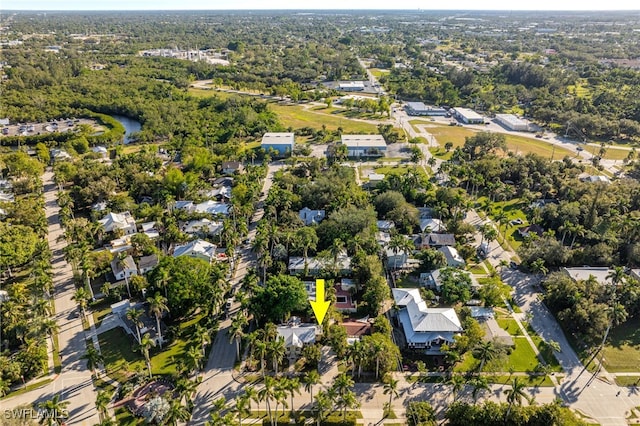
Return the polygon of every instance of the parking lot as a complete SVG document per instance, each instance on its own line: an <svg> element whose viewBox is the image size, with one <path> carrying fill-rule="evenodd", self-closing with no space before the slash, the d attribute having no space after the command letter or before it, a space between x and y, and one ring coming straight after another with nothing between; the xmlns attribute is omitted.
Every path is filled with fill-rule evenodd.
<svg viewBox="0 0 640 426"><path fill-rule="evenodd" d="M86 118L78 119L67 118L67 119L52 120L48 122L40 123L20 123L3 126L0 132L0 137L5 136L30 136L39 135L57 132L64 132L75 131L79 125L83 124L91 126L96 132L105 130L95 120Z"/></svg>

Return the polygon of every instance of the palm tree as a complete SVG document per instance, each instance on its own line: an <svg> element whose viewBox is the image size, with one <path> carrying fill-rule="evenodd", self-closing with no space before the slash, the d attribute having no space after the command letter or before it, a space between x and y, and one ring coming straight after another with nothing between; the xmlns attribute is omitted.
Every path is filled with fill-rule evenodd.
<svg viewBox="0 0 640 426"><path fill-rule="evenodd" d="M96 300L91 285L91 279L95 277L95 264L93 260L90 255L90 252L86 251L88 252L83 253L81 261L82 261L81 268L86 281L86 286L89 290L89 295L90 293L91 300Z"/></svg>
<svg viewBox="0 0 640 426"><path fill-rule="evenodd" d="M197 389L198 385L202 382L199 380L191 380L188 378L183 376L179 376L175 382L176 384L175 391L178 396L181 403L184 399L185 404L188 408L193 406L192 398Z"/></svg>
<svg viewBox="0 0 640 426"><path fill-rule="evenodd" d="M243 329L248 323L246 316L242 313L237 314L232 321L229 332L232 343L234 340L236 344L236 359L239 360L240 358L240 346L244 333Z"/></svg>
<svg viewBox="0 0 640 426"><path fill-rule="evenodd" d="M323 391L319 391L315 398L315 417L317 422L317 426L320 426L322 421L326 418L328 413L333 406L332 398L329 397L328 393Z"/></svg>
<svg viewBox="0 0 640 426"><path fill-rule="evenodd" d="M300 395L300 388L301 384L298 378L285 379L283 386L282 386L284 390L290 394L291 402L291 410L293 415L294 407L294 403L293 399L296 392Z"/></svg>
<svg viewBox="0 0 640 426"><path fill-rule="evenodd" d="M623 267L619 266L614 266L613 268L606 277L607 280L611 280L612 284L615 286L617 286L622 283L626 276L625 272Z"/></svg>
<svg viewBox="0 0 640 426"><path fill-rule="evenodd" d="M496 347L493 341L483 341L476 345L473 349L472 353L474 357L480 361L479 371L481 372L486 362L493 359L500 353L500 349Z"/></svg>
<svg viewBox="0 0 640 426"><path fill-rule="evenodd" d="M124 271L126 271L127 265L126 260L129 255L128 255L126 251L122 251L124 252L120 252L117 256L117 263L120 268ZM126 273L124 275L125 283L126 285L129 298L131 298L131 294L130 289L128 277Z"/></svg>
<svg viewBox="0 0 640 426"><path fill-rule="evenodd" d="M532 262L531 262L529 267L533 273L538 274L545 275L548 273L548 269L545 265L545 262L543 258L539 258Z"/></svg>
<svg viewBox="0 0 640 426"><path fill-rule="evenodd" d="M151 377L152 373L149 352L150 348L155 346L155 342L150 336L147 332L142 338L140 342L140 348L143 353L147 366L149 377Z"/></svg>
<svg viewBox="0 0 640 426"><path fill-rule="evenodd" d="M272 341L267 344L269 353L270 353L272 359L272 363L275 374L278 374L278 366L284 357L286 350L286 346L282 337L277 338L279 339Z"/></svg>
<svg viewBox="0 0 640 426"><path fill-rule="evenodd" d="M199 342L202 350L202 357L205 357L206 353L206 346L211 343L211 333L209 329L198 324L196 325L195 336L196 340Z"/></svg>
<svg viewBox="0 0 640 426"><path fill-rule="evenodd" d="M264 384L263 388L259 391L260 399L265 401L269 418L271 423L273 424L273 418L271 410L271 406L270 401L274 397L275 393L275 379L269 375L264 378Z"/></svg>
<svg viewBox="0 0 640 426"><path fill-rule="evenodd" d="M106 390L98 391L95 404L98 411L100 415L100 420L102 421L108 418L108 406L111 401L112 396L110 391Z"/></svg>
<svg viewBox="0 0 640 426"><path fill-rule="evenodd" d="M8 394L10 390L9 381L7 380L5 380L0 377L0 397L2 397Z"/></svg>
<svg viewBox="0 0 640 426"><path fill-rule="evenodd" d="M393 267L394 265L394 270L397 269L397 256L398 252L402 251L405 244L406 239L402 234L397 234L392 236L388 244L388 248L394 253L394 260Z"/></svg>
<svg viewBox="0 0 640 426"><path fill-rule="evenodd" d="M75 300L78 305L79 306L84 318L86 315L86 309L88 304L89 296L86 290L82 287L77 289L72 297L72 300Z"/></svg>
<svg viewBox="0 0 640 426"><path fill-rule="evenodd" d="M302 380L305 390L310 393L311 404L313 401L313 387L319 383L321 378L317 370L314 369L306 373Z"/></svg>
<svg viewBox="0 0 640 426"><path fill-rule="evenodd" d="M527 395L525 390L526 384L517 377L515 377L512 382L510 389L503 390L505 395L506 395L508 404L508 409L505 415L505 422L508 418L511 410L514 404L522 405L522 400L524 399L530 402L532 401L531 397Z"/></svg>
<svg viewBox="0 0 640 426"><path fill-rule="evenodd" d="M176 399L172 399L169 406L169 410L163 419L163 424L171 425L172 426L176 426L180 423L186 422L191 418L191 414L186 407L181 404L180 400Z"/></svg>
<svg viewBox="0 0 640 426"><path fill-rule="evenodd" d="M384 383L383 390L384 395L389 395L389 410L391 410L391 405L394 398L399 396L398 387L398 380L388 375Z"/></svg>
<svg viewBox="0 0 640 426"><path fill-rule="evenodd" d="M260 367L263 378L265 377L265 359L267 352L267 343L261 340L257 340L253 342L254 351L256 352L260 359Z"/></svg>
<svg viewBox="0 0 640 426"><path fill-rule="evenodd" d="M167 290L168 284L170 277L169 271L165 268L160 268L156 277L156 286L161 287L165 290L164 291L165 298L167 298Z"/></svg>
<svg viewBox="0 0 640 426"><path fill-rule="evenodd" d="M141 344L141 338L140 329L144 324L141 319L141 318L144 313L141 309L129 308L126 312L126 318L133 322L136 329L137 338L138 344Z"/></svg>
<svg viewBox="0 0 640 426"><path fill-rule="evenodd" d="M238 416L239 426L242 426L242 419L248 417L250 413L250 398L245 394L236 399L236 403L234 409Z"/></svg>
<svg viewBox="0 0 640 426"><path fill-rule="evenodd" d="M104 363L104 358L100 352L95 348L93 344L89 344L86 351L80 358L87 361L87 368L92 371L92 376L95 375L95 371L99 368L100 364Z"/></svg>
<svg viewBox="0 0 640 426"><path fill-rule="evenodd" d="M53 415L49 416L45 416L44 419L49 426L51 426L59 424L58 420L59 420L58 416L62 416L62 414L66 412L66 409L69 404L69 401L60 401L60 394L55 394L52 399L42 402L38 403L38 408L45 410L48 413Z"/></svg>
<svg viewBox="0 0 640 426"><path fill-rule="evenodd" d="M152 297L147 298L147 302L149 303L149 312L155 315L158 335L158 341L160 345L160 348L162 348L163 339L161 330L160 319L164 313L169 312L169 309L167 305L167 299L160 294L161 293L157 293Z"/></svg>
<svg viewBox="0 0 640 426"><path fill-rule="evenodd" d="M480 393L486 391L490 389L486 378L482 376L476 376L471 379L469 383L473 388L472 393L472 397L474 401L474 405L477 401Z"/></svg>
<svg viewBox="0 0 640 426"><path fill-rule="evenodd" d="M49 318L42 321L42 328L45 333L50 337L51 341L52 348L54 347L54 343L53 336L58 333L59 329L58 325L54 319Z"/></svg>
<svg viewBox="0 0 640 426"><path fill-rule="evenodd" d="M462 375L456 374L450 377L445 384L451 385L452 389L453 401L456 401L459 393L464 387L466 383L466 379Z"/></svg>
<svg viewBox="0 0 640 426"><path fill-rule="evenodd" d="M203 353L195 346L190 346L187 351L186 356L188 364L191 368L191 371L196 371L200 369L200 365L201 361L204 357Z"/></svg>

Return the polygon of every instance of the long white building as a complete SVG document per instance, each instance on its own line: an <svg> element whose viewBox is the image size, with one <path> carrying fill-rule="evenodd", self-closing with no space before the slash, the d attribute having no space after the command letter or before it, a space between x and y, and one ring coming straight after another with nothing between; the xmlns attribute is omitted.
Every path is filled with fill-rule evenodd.
<svg viewBox="0 0 640 426"><path fill-rule="evenodd" d="M466 124L484 124L484 117L472 110L467 108L458 107L455 108L453 113L454 117Z"/></svg>
<svg viewBox="0 0 640 426"><path fill-rule="evenodd" d="M512 114L496 114L495 121L503 126L509 130L518 131L528 131L529 127L528 123L523 120Z"/></svg>

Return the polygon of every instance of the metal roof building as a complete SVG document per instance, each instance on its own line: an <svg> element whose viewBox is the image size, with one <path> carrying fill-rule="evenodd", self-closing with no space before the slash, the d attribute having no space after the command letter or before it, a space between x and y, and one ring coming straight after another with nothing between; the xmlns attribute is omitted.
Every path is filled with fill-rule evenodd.
<svg viewBox="0 0 640 426"><path fill-rule="evenodd" d="M528 123L522 120L516 116L512 114L496 114L495 121L510 130L517 131L528 131L529 127Z"/></svg>

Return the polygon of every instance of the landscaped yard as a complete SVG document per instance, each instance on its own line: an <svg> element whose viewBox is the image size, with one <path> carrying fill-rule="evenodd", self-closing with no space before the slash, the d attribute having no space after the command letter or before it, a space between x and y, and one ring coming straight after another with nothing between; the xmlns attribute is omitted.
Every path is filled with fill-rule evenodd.
<svg viewBox="0 0 640 426"><path fill-rule="evenodd" d="M604 364L607 371L612 372L640 372L640 318L636 317L628 320L628 321L612 329L609 335L608 343L603 350L603 355L605 359Z"/></svg>
<svg viewBox="0 0 640 426"><path fill-rule="evenodd" d="M395 166L378 166L374 167L375 173L387 175L402 175L406 174L410 169L427 179L428 177L424 171L423 167L418 167L414 165L397 165Z"/></svg>
<svg viewBox="0 0 640 426"><path fill-rule="evenodd" d="M507 331L510 335L515 336L521 336L522 332L517 323L514 319L508 318L499 318L496 320L500 327Z"/></svg>
<svg viewBox="0 0 640 426"><path fill-rule="evenodd" d="M527 217L523 210L526 204L517 198L508 201L496 202L491 202L488 198L483 196L478 198L478 204L481 206L490 203L489 215L493 220L499 212L503 211L507 218L507 223L503 225L496 224L501 234L506 235L508 241L512 248L516 249L521 245L523 240L516 230L521 227L526 226L527 222ZM516 219L520 219L524 224L511 226L508 222Z"/></svg>

